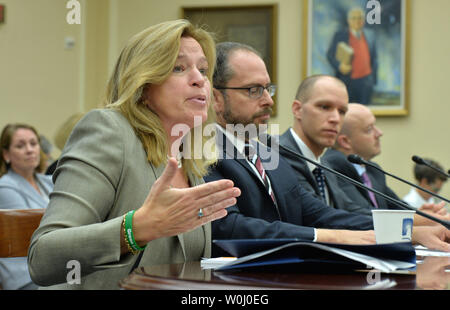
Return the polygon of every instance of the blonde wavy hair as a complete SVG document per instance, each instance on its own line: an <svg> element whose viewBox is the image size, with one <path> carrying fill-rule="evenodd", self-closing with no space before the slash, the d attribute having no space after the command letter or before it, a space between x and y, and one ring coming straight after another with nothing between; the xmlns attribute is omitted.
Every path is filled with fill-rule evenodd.
<svg viewBox="0 0 450 310"><path fill-rule="evenodd" d="M73 114L60 125L54 137L54 141L56 146L60 150L62 151L73 129L78 122L85 114L80 112L78 113Z"/></svg>
<svg viewBox="0 0 450 310"><path fill-rule="evenodd" d="M167 163L168 146L167 135L158 116L144 104L143 92L145 87L150 84L161 84L169 77L172 72L179 52L181 37L192 37L200 44L208 62L207 78L212 81L216 58L215 45L213 35L200 27L195 26L186 20L176 20L161 23L150 27L133 36L122 51L116 64L107 86L105 102L105 107L119 110L127 119L142 143L147 155L148 161L156 166ZM185 174L189 171L200 177L206 175L208 166L216 161L216 152L213 144L210 149L202 152L201 158L188 159L183 158L183 167ZM206 125L215 121L215 115L210 101L208 111L208 120L202 124L202 132ZM194 127L190 132L190 154L194 154L195 144L201 141L194 141ZM202 145L206 145L207 137L202 134ZM211 85L211 101L213 99Z"/></svg>

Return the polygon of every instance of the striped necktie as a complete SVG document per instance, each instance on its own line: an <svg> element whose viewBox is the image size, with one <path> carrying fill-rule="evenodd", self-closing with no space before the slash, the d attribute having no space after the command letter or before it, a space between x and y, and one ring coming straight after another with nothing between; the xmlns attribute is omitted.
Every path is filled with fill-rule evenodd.
<svg viewBox="0 0 450 310"><path fill-rule="evenodd" d="M323 171L320 167L316 167L313 171L314 177L315 175L316 180L320 193L321 196L326 203L325 184L325 180Z"/></svg>
<svg viewBox="0 0 450 310"><path fill-rule="evenodd" d="M275 197L270 184L264 168L260 159L253 145L247 144L246 144L244 149L246 157L247 157L248 161L254 165L260 176L267 191L271 197L275 204Z"/></svg>

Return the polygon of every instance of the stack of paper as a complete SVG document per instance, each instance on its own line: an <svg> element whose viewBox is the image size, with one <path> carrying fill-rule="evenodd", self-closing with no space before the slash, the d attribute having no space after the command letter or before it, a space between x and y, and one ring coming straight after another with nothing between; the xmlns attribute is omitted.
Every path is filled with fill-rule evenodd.
<svg viewBox="0 0 450 310"><path fill-rule="evenodd" d="M215 258L203 258L200 263L201 263L201 268L204 269L216 269L221 267L227 264L236 260L238 258L234 257L219 257Z"/></svg>
<svg viewBox="0 0 450 310"><path fill-rule="evenodd" d="M450 257L450 252L445 252L434 250L432 250L422 246L417 246L416 245L415 250L417 256L421 256L428 257L426 256L445 257Z"/></svg>
<svg viewBox="0 0 450 310"><path fill-rule="evenodd" d="M402 243L371 245L356 245L330 244L314 242L302 242L297 240L275 239L243 239L239 240L215 240L214 243L235 257L233 258L217 258L201 262L203 266L218 270L227 270L249 268L255 268L263 266L279 267L284 265L290 268L302 267L323 269L327 267L351 269L355 270L360 269L374 268L382 272L388 273L400 270L413 270L416 265L415 251L410 243Z"/></svg>

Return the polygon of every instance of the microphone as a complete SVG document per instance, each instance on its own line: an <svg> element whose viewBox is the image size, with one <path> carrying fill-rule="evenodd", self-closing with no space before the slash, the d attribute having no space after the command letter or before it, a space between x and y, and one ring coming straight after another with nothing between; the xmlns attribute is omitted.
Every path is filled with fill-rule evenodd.
<svg viewBox="0 0 450 310"><path fill-rule="evenodd" d="M448 174L433 165L432 165L427 161L416 155L414 155L413 157L412 155L412 160L416 163L420 165L424 165L434 170L447 177L448 179L450 176L450 170L449 170Z"/></svg>
<svg viewBox="0 0 450 310"><path fill-rule="evenodd" d="M387 172L382 169L376 165L375 165L370 162L365 160L358 155L354 154L350 154L347 158L351 163L358 164L362 164L370 166L380 171L385 174L390 176L398 180L418 189L438 198L442 200L450 203L450 200L447 199L437 194L430 191L419 186Z"/></svg>
<svg viewBox="0 0 450 310"><path fill-rule="evenodd" d="M328 171L345 180L351 183L356 186L372 192L377 195L378 195L400 207L402 209L406 209L415 211L418 214L442 225L448 229L450 229L450 222L436 218L428 214L414 208L405 202L400 200L395 199L389 196L374 189L368 187L361 183L356 181L349 177L333 169L321 164L314 161L300 154L295 151L281 145L276 141L276 147L284 150L290 154L296 157L311 163L323 169ZM272 148L272 137L268 134L260 134L258 140L267 146ZM266 140L266 143L262 142Z"/></svg>

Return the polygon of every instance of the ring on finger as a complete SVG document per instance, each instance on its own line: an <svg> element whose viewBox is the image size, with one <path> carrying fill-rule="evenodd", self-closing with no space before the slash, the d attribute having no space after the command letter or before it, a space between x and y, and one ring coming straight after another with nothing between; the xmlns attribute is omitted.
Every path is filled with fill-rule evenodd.
<svg viewBox="0 0 450 310"><path fill-rule="evenodd" d="M198 217L201 218L205 215L204 214L202 208L200 208L198 213Z"/></svg>

